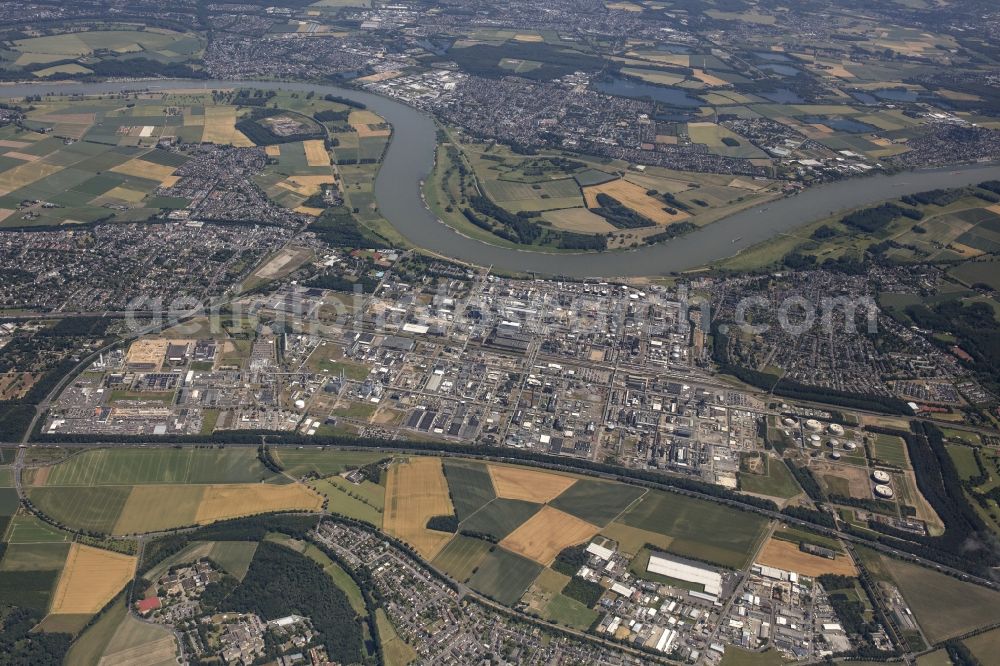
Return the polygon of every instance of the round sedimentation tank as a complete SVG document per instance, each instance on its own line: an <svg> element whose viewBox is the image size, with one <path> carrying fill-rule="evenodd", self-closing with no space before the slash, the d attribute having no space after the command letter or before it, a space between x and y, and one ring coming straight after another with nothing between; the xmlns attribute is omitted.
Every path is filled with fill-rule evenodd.
<svg viewBox="0 0 1000 666"><path fill-rule="evenodd" d="M883 484L875 485L875 494L881 498L890 499L893 497L893 491L891 487Z"/></svg>
<svg viewBox="0 0 1000 666"><path fill-rule="evenodd" d="M887 484L890 480L890 476L888 472L881 470L874 470L872 473L872 479L880 484Z"/></svg>
<svg viewBox="0 0 1000 666"><path fill-rule="evenodd" d="M813 431L818 431L822 429L822 424L818 421L814 419L809 419L805 421L805 425L806 429Z"/></svg>
<svg viewBox="0 0 1000 666"><path fill-rule="evenodd" d="M834 423L829 425L828 429L830 433L840 437L844 434L845 430L843 426L839 424Z"/></svg>

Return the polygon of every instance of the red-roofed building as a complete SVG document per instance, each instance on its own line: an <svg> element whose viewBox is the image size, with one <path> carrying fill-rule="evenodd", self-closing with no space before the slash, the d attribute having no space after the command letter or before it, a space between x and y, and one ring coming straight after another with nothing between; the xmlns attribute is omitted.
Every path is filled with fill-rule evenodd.
<svg viewBox="0 0 1000 666"><path fill-rule="evenodd" d="M137 610L140 614L145 615L152 611L160 608L161 604L160 599L156 596L141 600L136 603Z"/></svg>

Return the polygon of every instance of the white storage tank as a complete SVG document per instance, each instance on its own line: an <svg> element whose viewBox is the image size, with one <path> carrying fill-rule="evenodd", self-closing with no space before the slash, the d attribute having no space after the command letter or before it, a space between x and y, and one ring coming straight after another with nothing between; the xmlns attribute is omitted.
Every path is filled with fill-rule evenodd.
<svg viewBox="0 0 1000 666"><path fill-rule="evenodd" d="M893 497L893 491L891 487L883 484L875 485L875 494L881 498L890 499Z"/></svg>
<svg viewBox="0 0 1000 666"><path fill-rule="evenodd" d="M839 424L833 423L828 426L829 432L837 436L843 436L845 430L843 426Z"/></svg>
<svg viewBox="0 0 1000 666"><path fill-rule="evenodd" d="M873 480L880 484L885 484L889 483L891 477L889 473L883 470L874 470L872 473Z"/></svg>
<svg viewBox="0 0 1000 666"><path fill-rule="evenodd" d="M815 431L820 431L822 428L822 424L818 421L814 419L809 419L805 422L805 426L808 430Z"/></svg>

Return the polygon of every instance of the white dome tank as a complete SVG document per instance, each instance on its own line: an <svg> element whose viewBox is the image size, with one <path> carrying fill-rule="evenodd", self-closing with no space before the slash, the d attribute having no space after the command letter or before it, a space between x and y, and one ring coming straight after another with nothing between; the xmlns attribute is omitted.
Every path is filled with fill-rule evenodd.
<svg viewBox="0 0 1000 666"><path fill-rule="evenodd" d="M849 451L853 451L857 449L857 444L853 442L844 442L843 446L845 450Z"/></svg>
<svg viewBox="0 0 1000 666"><path fill-rule="evenodd" d="M890 480L890 476L888 472L881 470L874 470L872 473L872 479L881 484L887 484Z"/></svg>
<svg viewBox="0 0 1000 666"><path fill-rule="evenodd" d="M793 426L797 423L795 419L790 417L785 417L782 421L784 425L789 427Z"/></svg>
<svg viewBox="0 0 1000 666"><path fill-rule="evenodd" d="M845 431L844 427L839 424L833 423L828 426L829 433L839 436L842 436Z"/></svg>
<svg viewBox="0 0 1000 666"><path fill-rule="evenodd" d="M891 499L894 494L892 489L889 485L880 484L875 486L875 494L882 498Z"/></svg>
<svg viewBox="0 0 1000 666"><path fill-rule="evenodd" d="M818 431L822 429L822 426L820 422L814 419L808 419L805 423L805 427L809 430L814 431Z"/></svg>

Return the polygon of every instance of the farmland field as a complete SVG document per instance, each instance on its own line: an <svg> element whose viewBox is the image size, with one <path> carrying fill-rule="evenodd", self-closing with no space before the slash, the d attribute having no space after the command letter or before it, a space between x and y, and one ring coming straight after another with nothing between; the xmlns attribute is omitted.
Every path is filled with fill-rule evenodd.
<svg viewBox="0 0 1000 666"><path fill-rule="evenodd" d="M607 524L646 492L639 488L623 484L587 479L581 479L549 503L551 506L595 525L602 526Z"/></svg>
<svg viewBox="0 0 1000 666"><path fill-rule="evenodd" d="M459 534L454 537L441 551L434 560L433 564L453 578L461 582L467 581L479 563L487 553L492 545L480 539L467 537Z"/></svg>
<svg viewBox="0 0 1000 666"><path fill-rule="evenodd" d="M474 513L461 523L461 530L491 535L498 540L503 539L537 513L543 506L539 504L520 500L513 500L498 498L492 501Z"/></svg>
<svg viewBox="0 0 1000 666"><path fill-rule="evenodd" d="M899 437L877 433L873 448L874 457L879 460L898 467L902 469L909 469L905 448L905 442Z"/></svg>
<svg viewBox="0 0 1000 666"><path fill-rule="evenodd" d="M442 515L453 515L454 511L448 495L448 488L439 458L415 457L406 462L394 464L389 468L386 489L385 512L383 516L383 528L385 532L410 544L427 560L432 560L450 538L448 534L426 529L427 521L432 517Z"/></svg>
<svg viewBox="0 0 1000 666"><path fill-rule="evenodd" d="M766 520L754 514L740 512L705 501L662 492L649 492L639 502L618 520L627 525L656 532L674 538L667 551L680 555L708 561L732 568L740 568L745 566L754 548L760 540L766 525Z"/></svg>
<svg viewBox="0 0 1000 666"><path fill-rule="evenodd" d="M196 523L203 524L243 516L284 510L319 511L322 502L320 496L301 484L291 484L282 486L253 484L208 485L194 519Z"/></svg>
<svg viewBox="0 0 1000 666"><path fill-rule="evenodd" d="M146 666L170 666L177 663L177 641L168 627L143 622L129 615L123 619L104 650L99 666L128 666L140 662Z"/></svg>
<svg viewBox="0 0 1000 666"><path fill-rule="evenodd" d="M824 574L835 574L847 576L856 576L857 572L851 558L846 555L839 555L833 560L803 552L797 543L771 538L764 546L756 561L762 564L814 577Z"/></svg>
<svg viewBox="0 0 1000 666"><path fill-rule="evenodd" d="M265 479L285 479L268 471L257 458L254 450L248 448L212 449L185 448L181 449L101 449L84 451L52 467L45 481L45 486L88 486L111 485L227 483L253 483Z"/></svg>
<svg viewBox="0 0 1000 666"><path fill-rule="evenodd" d="M0 604L19 606L44 611L49 605L50 598L60 573L54 570L46 571L0 571Z"/></svg>
<svg viewBox="0 0 1000 666"><path fill-rule="evenodd" d="M73 538L71 534L60 530L40 520L32 514L22 513L12 517L6 538L9 544L15 544L69 543Z"/></svg>
<svg viewBox="0 0 1000 666"><path fill-rule="evenodd" d="M576 482L574 478L557 474L525 468L495 465L489 465L489 470L497 496L506 499L514 499L540 503L545 503L554 499Z"/></svg>
<svg viewBox="0 0 1000 666"><path fill-rule="evenodd" d="M978 659L984 664L990 663L993 657L997 655L1000 650L1000 629L995 629L964 640L963 642Z"/></svg>
<svg viewBox="0 0 1000 666"><path fill-rule="evenodd" d="M8 544L6 551L0 563L0 571L47 570L61 570L69 552L70 544L66 543L40 543L36 544Z"/></svg>
<svg viewBox="0 0 1000 666"><path fill-rule="evenodd" d="M367 481L359 487L337 476L309 482L310 487L328 498L328 511L366 522L378 527L382 526L382 514L381 509L384 499L384 488ZM362 496L362 492L375 500L364 501L351 495ZM374 497L377 489L377 498Z"/></svg>
<svg viewBox="0 0 1000 666"><path fill-rule="evenodd" d="M105 486L103 487L45 487L29 489L28 497L45 514L66 525L80 529L103 533L112 533L132 490L129 486Z"/></svg>
<svg viewBox="0 0 1000 666"><path fill-rule="evenodd" d="M882 558L928 639L935 643L972 630L990 623L1000 615L1000 593L975 585L962 582L951 577L916 565L896 560ZM948 612L940 612L945 607Z"/></svg>
<svg viewBox="0 0 1000 666"><path fill-rule="evenodd" d="M565 548L588 540L599 531L597 526L546 505L536 514L501 541L500 545L514 553L524 556L546 566Z"/></svg>
<svg viewBox="0 0 1000 666"><path fill-rule="evenodd" d="M316 447L291 449L291 448L275 448L271 450L276 461L283 465L288 473L294 476L301 476L311 472L324 476L339 474L344 471L378 461L387 456L376 452L368 452L325 450Z"/></svg>
<svg viewBox="0 0 1000 666"><path fill-rule="evenodd" d="M496 497L488 470L484 464L466 461L449 460L444 461L444 470L455 511L459 520L464 520Z"/></svg>
<svg viewBox="0 0 1000 666"><path fill-rule="evenodd" d="M491 598L506 605L512 605L518 601L524 592L541 571L543 566L499 547L494 547L481 562L478 570L469 581L470 587Z"/></svg>
<svg viewBox="0 0 1000 666"><path fill-rule="evenodd" d="M96 613L122 589L135 572L136 557L116 553L74 543L71 547L66 563L53 596L50 612L54 614L71 614Z"/></svg>
<svg viewBox="0 0 1000 666"><path fill-rule="evenodd" d="M598 617L598 612L587 607L579 601L558 593L552 599L544 611L546 618L553 620L560 624L582 630L588 629Z"/></svg>
<svg viewBox="0 0 1000 666"><path fill-rule="evenodd" d="M790 498L794 497L802 492L788 468L780 459L766 457L767 474L756 474L741 472L739 475L740 489L746 492L782 498Z"/></svg>

